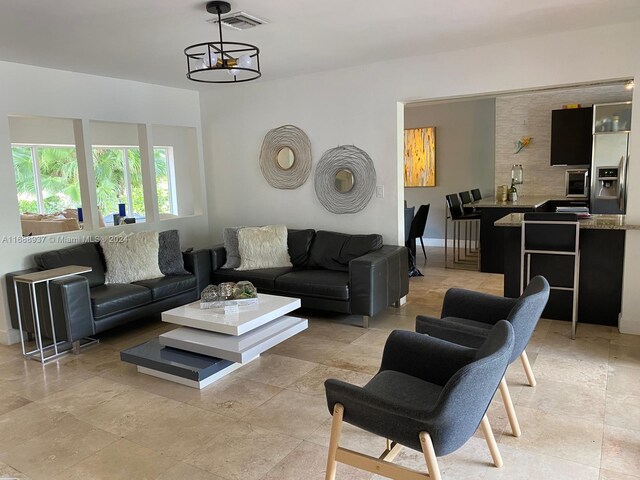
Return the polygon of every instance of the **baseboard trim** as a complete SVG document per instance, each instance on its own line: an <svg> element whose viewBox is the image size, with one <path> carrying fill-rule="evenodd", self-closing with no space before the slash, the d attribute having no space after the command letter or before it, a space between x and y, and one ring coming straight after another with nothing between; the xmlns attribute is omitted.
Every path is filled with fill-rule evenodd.
<svg viewBox="0 0 640 480"><path fill-rule="evenodd" d="M427 247L445 247L445 242L443 238L422 238L426 248ZM447 241L447 247L454 247L454 240L450 238ZM417 243L418 248L420 248L419 241ZM461 239L462 244L463 239Z"/></svg>
<svg viewBox="0 0 640 480"><path fill-rule="evenodd" d="M19 331L14 329L10 329L9 331L0 330L0 344L9 345L15 344L20 342L20 336Z"/></svg>
<svg viewBox="0 0 640 480"><path fill-rule="evenodd" d="M444 247L445 243L443 238L423 238L423 243L424 241L425 246L436 247ZM447 242L448 246L453 246L453 240L449 238Z"/></svg>
<svg viewBox="0 0 640 480"><path fill-rule="evenodd" d="M618 322L618 328L619 332L623 334L640 335L640 323L636 321L634 322L625 322L622 314L620 312Z"/></svg>

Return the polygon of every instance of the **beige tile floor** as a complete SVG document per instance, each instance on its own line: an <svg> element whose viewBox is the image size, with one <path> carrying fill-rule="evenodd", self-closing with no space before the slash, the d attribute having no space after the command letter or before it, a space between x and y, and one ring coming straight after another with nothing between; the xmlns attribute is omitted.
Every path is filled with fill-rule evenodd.
<svg viewBox="0 0 640 480"><path fill-rule="evenodd" d="M119 362L119 350L150 339L173 327L153 321L106 336L100 345L45 366L21 359L18 346L0 347L0 478L70 479L323 480L331 419L324 400L323 382L328 376L363 385L378 368L383 345L391 329L412 329L416 313L438 315L445 290L455 286L498 294L502 293L502 276L442 268L442 252L432 248L428 266L420 266L426 276L412 279L408 303L400 309L391 308L371 322L370 330L360 328L356 317L322 317L311 314L309 329L275 348L218 383L199 391L136 373L135 367ZM527 350L539 383L535 388L524 386L525 378L519 364L510 367L507 377L523 431L521 438L512 438L500 399L495 400L488 412L506 465L500 469L490 466L490 457L481 435L476 435L460 450L439 460L444 479L524 479L611 480L640 479L640 337L622 335L610 327L580 325L576 341L569 340L569 324L542 319ZM344 426L343 445L372 454L381 452L385 441L350 426ZM343 480L380 478L342 465L336 478ZM396 460L406 465L423 469L422 456L407 449Z"/></svg>

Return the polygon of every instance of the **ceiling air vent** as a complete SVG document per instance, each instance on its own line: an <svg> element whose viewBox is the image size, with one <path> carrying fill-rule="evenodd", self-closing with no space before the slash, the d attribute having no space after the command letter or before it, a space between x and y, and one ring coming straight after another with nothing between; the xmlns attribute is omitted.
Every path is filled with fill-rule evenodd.
<svg viewBox="0 0 640 480"><path fill-rule="evenodd" d="M244 30L258 26L267 23L267 22L244 12L238 12L221 15L221 22L223 26L236 30ZM217 24L219 19L215 18L206 21L209 23Z"/></svg>

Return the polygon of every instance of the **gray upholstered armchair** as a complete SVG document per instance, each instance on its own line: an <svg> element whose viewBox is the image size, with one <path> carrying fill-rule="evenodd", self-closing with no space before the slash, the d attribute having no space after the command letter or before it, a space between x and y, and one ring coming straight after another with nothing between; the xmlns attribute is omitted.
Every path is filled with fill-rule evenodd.
<svg viewBox="0 0 640 480"><path fill-rule="evenodd" d="M441 319L424 316L416 316L416 331L431 336L469 347L476 348L483 344L494 324L504 318L512 324L516 336L510 364L520 357L530 386L535 386L536 382L525 349L548 301L550 288L546 279L541 276L535 276L519 298L507 298L461 289L449 289L445 295ZM519 436L521 432L506 382L503 378L499 387L514 436Z"/></svg>
<svg viewBox="0 0 640 480"><path fill-rule="evenodd" d="M325 382L328 406L333 415L326 479L334 480L337 462L345 463L392 478L422 478L441 479L436 457L446 455L460 448L481 425L495 465L499 467L502 461L485 412L509 363L514 341L513 329L507 321L497 323L479 349L472 349L412 332L395 330L386 341L380 371L362 388L332 378ZM339 447L342 421L387 438L387 449L379 459ZM423 452L428 467L428 475L390 463L403 445Z"/></svg>

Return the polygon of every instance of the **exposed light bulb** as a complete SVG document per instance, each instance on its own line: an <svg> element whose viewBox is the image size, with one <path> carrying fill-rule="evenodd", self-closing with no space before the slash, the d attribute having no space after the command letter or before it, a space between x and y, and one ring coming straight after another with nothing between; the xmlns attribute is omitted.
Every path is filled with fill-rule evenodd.
<svg viewBox="0 0 640 480"><path fill-rule="evenodd" d="M251 68L253 65L253 60L251 56L246 54L241 56L237 59L238 66L245 68Z"/></svg>
<svg viewBox="0 0 640 480"><path fill-rule="evenodd" d="M235 69L229 69L228 72L230 76L236 76L238 74L239 70Z"/></svg>
<svg viewBox="0 0 640 480"><path fill-rule="evenodd" d="M205 52L205 54L203 58L204 62L204 65L208 68L209 68L216 65L218 60L218 55L212 51L209 55L209 52Z"/></svg>
<svg viewBox="0 0 640 480"><path fill-rule="evenodd" d="M206 65L204 59L200 59L196 62L195 67L196 68L194 69L199 70L206 68Z"/></svg>
<svg viewBox="0 0 640 480"><path fill-rule="evenodd" d="M625 88L626 90L630 90L634 89L635 85L635 84L634 80L630 80L625 83Z"/></svg>

